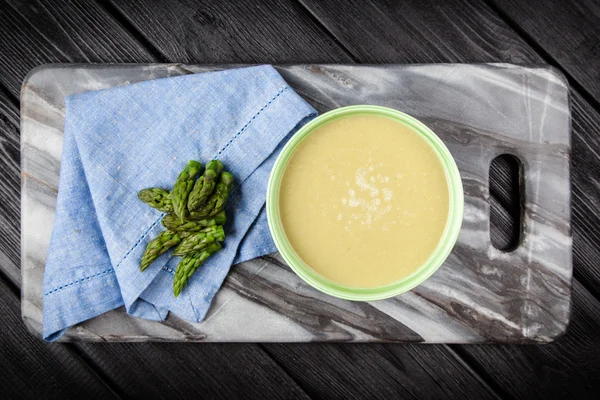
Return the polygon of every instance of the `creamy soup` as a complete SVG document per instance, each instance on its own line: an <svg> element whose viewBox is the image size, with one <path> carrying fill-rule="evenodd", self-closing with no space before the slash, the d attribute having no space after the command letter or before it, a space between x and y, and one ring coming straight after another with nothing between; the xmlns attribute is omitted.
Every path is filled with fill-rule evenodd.
<svg viewBox="0 0 600 400"><path fill-rule="evenodd" d="M426 141L412 129L394 120L374 115L359 115L337 119L317 129L298 146L285 170L280 191L280 214L286 235L292 246L305 263L321 275L343 286L369 288L390 284L410 275L425 262L437 246L445 227L449 211L449 189L441 163Z"/></svg>

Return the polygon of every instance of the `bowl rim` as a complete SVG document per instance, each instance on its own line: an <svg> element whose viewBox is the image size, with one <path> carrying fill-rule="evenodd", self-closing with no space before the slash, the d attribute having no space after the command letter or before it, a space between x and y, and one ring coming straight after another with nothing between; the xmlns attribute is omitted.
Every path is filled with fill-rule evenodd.
<svg viewBox="0 0 600 400"><path fill-rule="evenodd" d="M338 298L357 301L369 301L390 298L410 290L422 283L436 272L450 254L458 238L462 223L464 210L464 195L461 177L456 163L449 150L438 136L424 124L412 116L391 108L373 105L355 105L335 109L318 116L299 129L290 139L280 152L271 171L267 187L266 202L268 225L275 244L283 258L295 273L308 284L322 292ZM449 208L448 217L444 231L437 246L428 259L412 274L398 281L380 287L366 288L347 287L339 284L320 275L306 264L295 251L287 238L280 216L279 203L279 193L283 176L288 163L298 146L311 134L320 127L334 120L355 115L378 115L393 119L408 126L423 137L441 161L449 188Z"/></svg>

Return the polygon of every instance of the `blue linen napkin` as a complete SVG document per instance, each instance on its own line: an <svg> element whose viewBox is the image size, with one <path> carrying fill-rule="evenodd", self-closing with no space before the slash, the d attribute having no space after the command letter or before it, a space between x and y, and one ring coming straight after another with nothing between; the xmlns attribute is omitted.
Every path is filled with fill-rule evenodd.
<svg viewBox="0 0 600 400"><path fill-rule="evenodd" d="M316 115L316 111L292 90L272 66L259 66L147 81L127 86L80 94L67 97L63 151L55 218L44 276L43 338L49 341L58 339L68 327L123 305L131 315L154 320L164 320L170 311L190 321L202 321L216 292L233 264L275 251L267 226L264 206L267 181L275 158L288 137ZM212 256L194 275L178 299L172 295L173 274L178 261L168 251L143 272L139 272L139 261L147 243L163 229L160 222L163 214L149 207L137 199L137 191L147 187L171 188L179 172L191 158L205 163L211 159L220 159L236 179L236 186L227 205L229 220L225 227L227 236L223 250Z"/></svg>

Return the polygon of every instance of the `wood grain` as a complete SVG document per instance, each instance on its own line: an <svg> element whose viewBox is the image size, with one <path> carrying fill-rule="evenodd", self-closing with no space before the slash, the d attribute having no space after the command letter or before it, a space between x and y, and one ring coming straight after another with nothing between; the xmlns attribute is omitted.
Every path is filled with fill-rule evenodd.
<svg viewBox="0 0 600 400"><path fill-rule="evenodd" d="M504 24L500 17L482 4L465 0L455 0L442 3L434 0L412 0L400 3L390 0L374 2L326 0L299 0L360 63L425 63L456 62L463 63L500 62L523 63L538 55Z"/></svg>
<svg viewBox="0 0 600 400"><path fill-rule="evenodd" d="M0 381L0 398L6 399L75 398L86 398L90 394L94 394L94 398L105 399L117 397L113 391L100 379L96 375L90 367L67 346L55 344L48 345L30 335L25 328L20 317L20 305L18 295L12 290L4 279L0 277L0 367L2 374Z"/></svg>
<svg viewBox="0 0 600 400"><path fill-rule="evenodd" d="M6 0L6 3L10 6L28 23L32 30L46 38L48 42L53 43L55 48L72 62L156 62L160 61L150 55L148 51L101 6L94 2L78 0L60 0L56 1L44 0L26 1Z"/></svg>
<svg viewBox="0 0 600 400"><path fill-rule="evenodd" d="M600 57L600 2L593 0L533 0L529 1L507 0L490 0L490 2L526 36L533 45L540 48L555 61L586 91L595 99L595 106L600 105L600 69L597 62Z"/></svg>
<svg viewBox="0 0 600 400"><path fill-rule="evenodd" d="M521 218L521 206L519 176L519 161L511 156L507 155L503 155L498 157L491 163L489 172L490 210L490 235L492 243L496 248L504 250L509 250L517 247L522 229Z"/></svg>
<svg viewBox="0 0 600 400"><path fill-rule="evenodd" d="M0 0L0 26L2 26L0 44L0 66L3 72L0 76L0 82L4 84L14 96L18 98L21 84L27 73L36 66L46 63L77 62L152 62L157 60L146 50L102 8L93 2L64 0L23 2L15 0Z"/></svg>
<svg viewBox="0 0 600 400"><path fill-rule="evenodd" d="M103 370L106 377L122 396L130 398L227 398L306 399L309 398L296 383L256 344L201 344L183 343L173 344L157 343L87 344L83 343L78 346L94 364Z"/></svg>
<svg viewBox="0 0 600 400"><path fill-rule="evenodd" d="M21 83L27 73L35 66L46 63L52 63L69 62L69 59L58 51L48 51L44 49L52 46L40 35L32 31L31 27L11 7L4 3L1 5L0 20L1 33L0 48L0 67L2 71L0 75L0 82L11 94L14 98L18 99L20 90Z"/></svg>
<svg viewBox="0 0 600 400"><path fill-rule="evenodd" d="M0 180L0 219L0 269L13 285L20 286L21 281L20 264L20 185L19 174L20 170L19 149L19 116L18 109L8 95L0 91L0 176L3 176Z"/></svg>
<svg viewBox="0 0 600 400"><path fill-rule="evenodd" d="M490 238L493 245L499 249L507 249L514 248L516 243L515 237L518 240L520 232L514 231L518 229L519 218L515 214L519 212L520 207L518 206L508 210L495 196L490 196Z"/></svg>
<svg viewBox="0 0 600 400"><path fill-rule="evenodd" d="M453 398L476 398L480 399L495 398L495 394L479 380L477 376L465 373L465 369L444 346L396 345L384 345L380 344L343 346L332 344L316 343L311 345L295 344L275 344L263 345L266 349L279 363L306 391L313 398L332 398L355 399L369 398L378 399L403 399L407 398L428 399Z"/></svg>
<svg viewBox="0 0 600 400"><path fill-rule="evenodd" d="M598 244L600 240L600 216L597 211L600 206L600 182L597 172L600 166L600 114L576 92L572 92L571 100L572 108L572 216L573 240L573 260L575 277L600 300L600 248Z"/></svg>
<svg viewBox="0 0 600 400"><path fill-rule="evenodd" d="M170 62L197 63L243 63L350 62L350 58L302 8L294 1L265 0L260 2L210 1L179 0L168 2L148 2L138 0L125 2L111 2Z"/></svg>
<svg viewBox="0 0 600 400"><path fill-rule="evenodd" d="M591 399L597 397L600 372L600 311L597 300L575 280L574 287L574 302L571 324L565 336L556 343L539 346L508 346L492 345L470 346L457 346L459 353L468 355L469 360L476 363L478 370L484 371L495 380L497 385L504 388L512 396L517 399L558 398Z"/></svg>

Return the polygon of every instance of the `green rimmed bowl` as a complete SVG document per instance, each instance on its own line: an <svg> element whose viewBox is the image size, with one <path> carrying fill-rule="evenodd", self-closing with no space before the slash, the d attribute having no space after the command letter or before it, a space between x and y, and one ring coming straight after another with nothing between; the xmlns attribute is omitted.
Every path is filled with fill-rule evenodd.
<svg viewBox="0 0 600 400"><path fill-rule="evenodd" d="M456 164L450 152L438 136L425 125L416 119L402 112L384 107L368 105L341 107L326 113L314 119L295 133L280 153L273 167L268 184L266 200L269 227L276 246L284 259L297 275L313 287L327 294L344 299L358 301L368 301L384 299L409 291L429 278L445 261L455 244L462 224L464 205L464 196L461 178ZM300 143L321 126L337 119L357 115L376 115L392 119L411 128L423 137L438 157L444 169L449 192L449 211L445 228L439 243L428 259L412 274L396 282L384 286L372 288L348 287L332 281L319 274L303 261L293 248L286 236L280 216L279 193L286 167Z"/></svg>

